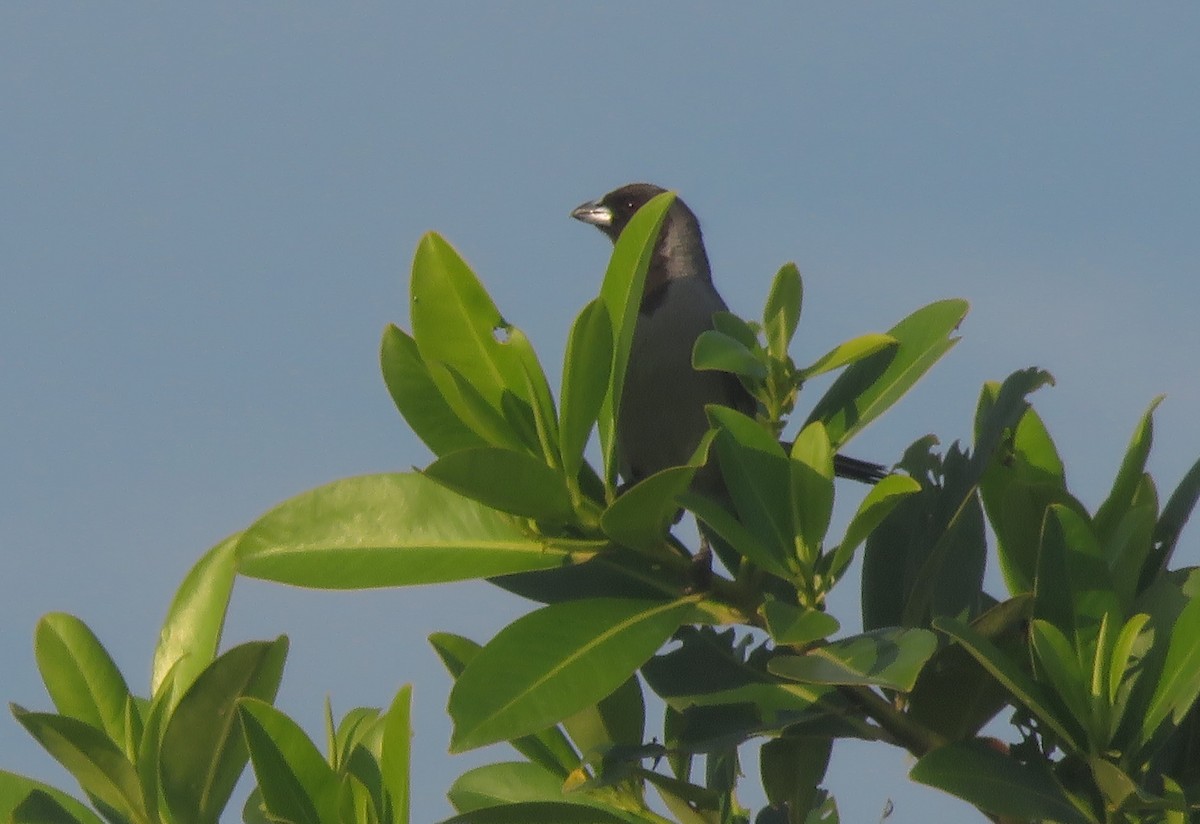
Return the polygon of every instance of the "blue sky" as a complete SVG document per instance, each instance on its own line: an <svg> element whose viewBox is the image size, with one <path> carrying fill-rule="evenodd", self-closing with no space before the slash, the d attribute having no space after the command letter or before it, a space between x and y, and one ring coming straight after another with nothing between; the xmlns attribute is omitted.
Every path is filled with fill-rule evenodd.
<svg viewBox="0 0 1200 824"><path fill-rule="evenodd" d="M94 627L138 689L145 690L158 625L177 582L202 551L284 498L337 477L423 465L429 456L396 415L377 372L377 343L385 322L407 323L407 271L420 233L440 230L475 267L510 320L527 331L547 364L558 364L570 320L596 290L610 248L602 236L566 217L572 206L631 180L649 180L678 190L700 216L719 285L735 312L756 314L777 266L794 259L806 277L806 305L795 353L801 361L854 334L885 329L917 306L952 295L972 301L961 344L899 407L855 441L855 454L890 462L916 437L966 438L980 384L1034 363L1050 369L1059 384L1036 395L1079 496L1093 506L1104 496L1137 417L1162 392L1151 467L1165 495L1200 453L1197 308L1200 304L1200 53L1194 48L1200 8L1191 3L913 4L654 5L616 4L126 4L115 6L0 5L0 422L0 648L2 697L34 708L49 706L32 661L32 626L45 611L70 610ZM227 629L228 643L287 632L293 643L280 704L315 732L326 693L338 709L386 703L402 681L416 684L416 822L449 814L442 793L460 771L504 752L450 759L443 710L449 684L424 638L439 629L486 639L524 607L485 584L348 594L301 591L239 581ZM845 748L830 773L846 821L875 821L890 796L894 822L970 820L959 804L908 783L903 754ZM0 766L64 785L67 779L14 722L0 720ZM1176 563L1196 564L1198 539L1193 527Z"/></svg>

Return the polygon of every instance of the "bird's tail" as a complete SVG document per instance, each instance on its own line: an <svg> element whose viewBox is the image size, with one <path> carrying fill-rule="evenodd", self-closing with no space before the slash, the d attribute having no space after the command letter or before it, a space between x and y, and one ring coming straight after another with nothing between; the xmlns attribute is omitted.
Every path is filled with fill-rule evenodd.
<svg viewBox="0 0 1200 824"><path fill-rule="evenodd" d="M836 476L869 484L875 484L888 474L887 469L882 465L854 458L837 453L834 457L834 470Z"/></svg>

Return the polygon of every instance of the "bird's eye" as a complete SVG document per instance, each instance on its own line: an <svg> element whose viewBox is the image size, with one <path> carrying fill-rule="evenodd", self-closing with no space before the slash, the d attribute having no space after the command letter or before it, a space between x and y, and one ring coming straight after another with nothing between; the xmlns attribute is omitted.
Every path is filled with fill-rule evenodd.
<svg viewBox="0 0 1200 824"><path fill-rule="evenodd" d="M634 200L629 199L624 202L625 209L631 213L636 212L636 204Z"/></svg>

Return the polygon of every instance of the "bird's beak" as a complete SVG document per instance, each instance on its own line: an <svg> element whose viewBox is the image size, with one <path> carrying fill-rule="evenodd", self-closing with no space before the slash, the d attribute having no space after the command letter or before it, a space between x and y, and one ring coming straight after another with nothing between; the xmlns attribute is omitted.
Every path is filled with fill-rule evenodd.
<svg viewBox="0 0 1200 824"><path fill-rule="evenodd" d="M582 204L571 211L570 216L582 222L602 228L611 226L613 222L613 211L598 200L594 200Z"/></svg>

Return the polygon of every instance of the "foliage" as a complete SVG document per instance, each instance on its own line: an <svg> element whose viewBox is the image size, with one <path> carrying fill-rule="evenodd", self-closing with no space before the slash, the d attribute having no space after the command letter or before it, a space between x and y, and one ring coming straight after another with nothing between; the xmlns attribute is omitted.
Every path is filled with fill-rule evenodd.
<svg viewBox="0 0 1200 824"><path fill-rule="evenodd" d="M711 431L692 460L623 489L617 486L614 426L642 281L671 195L659 196L637 214L619 239L598 297L580 311L569 336L558 401L526 336L506 320L463 259L437 234L421 239L412 267L411 334L389 325L380 349L384 380L402 416L435 455L425 470L344 479L294 497L206 554L183 583L161 632L148 699L134 697L105 650L80 620L49 614L37 627L37 659L56 714L13 709L15 717L77 778L91 808L64 793L13 774L0 773L0 814L16 822L216 822L248 759L258 784L242 815L249 822L408 822L409 692L403 687L387 711L358 708L327 729L326 755L273 704L287 641L249 643L218 654L223 620L236 573L299 586L355 589L485 579L541 605L482 644L440 632L429 640L455 680L449 703L455 752L507 740L523 759L472 768L449 788L455 822L664 822L731 824L752 819L737 793L743 745L756 739L767 806L754 819L764 824L837 821L836 803L821 785L836 738L855 737L903 747L917 757L913 779L956 794L996 821L1185 822L1199 805L1200 571L1168 568L1181 531L1200 495L1200 462L1163 504L1146 469L1156 400L1139 423L1107 498L1092 512L1073 496L1053 440L1026 398L1052 379L1034 368L982 388L970 447L923 438L861 499L844 528L833 534L834 454L895 403L953 346L967 303L949 299L916 310L885 333L854 337L802 367L788 353L801 317L803 287L795 265L779 270L757 323L723 313L696 344L694 366L735 373L759 401L758 418L710 407ZM861 553L863 632L846 634L825 603ZM693 476L710 461L718 464L729 494L720 501L690 491ZM838 369L841 373L803 419L794 414L806 380ZM691 550L672 530L683 507L702 524L706 546ZM1008 593L1000 601L982 589L990 535ZM1008 743L980 735L1006 708L1013 718ZM647 687L661 700L662 720L648 717ZM586 460L593 429L597 433L599 466Z"/></svg>

